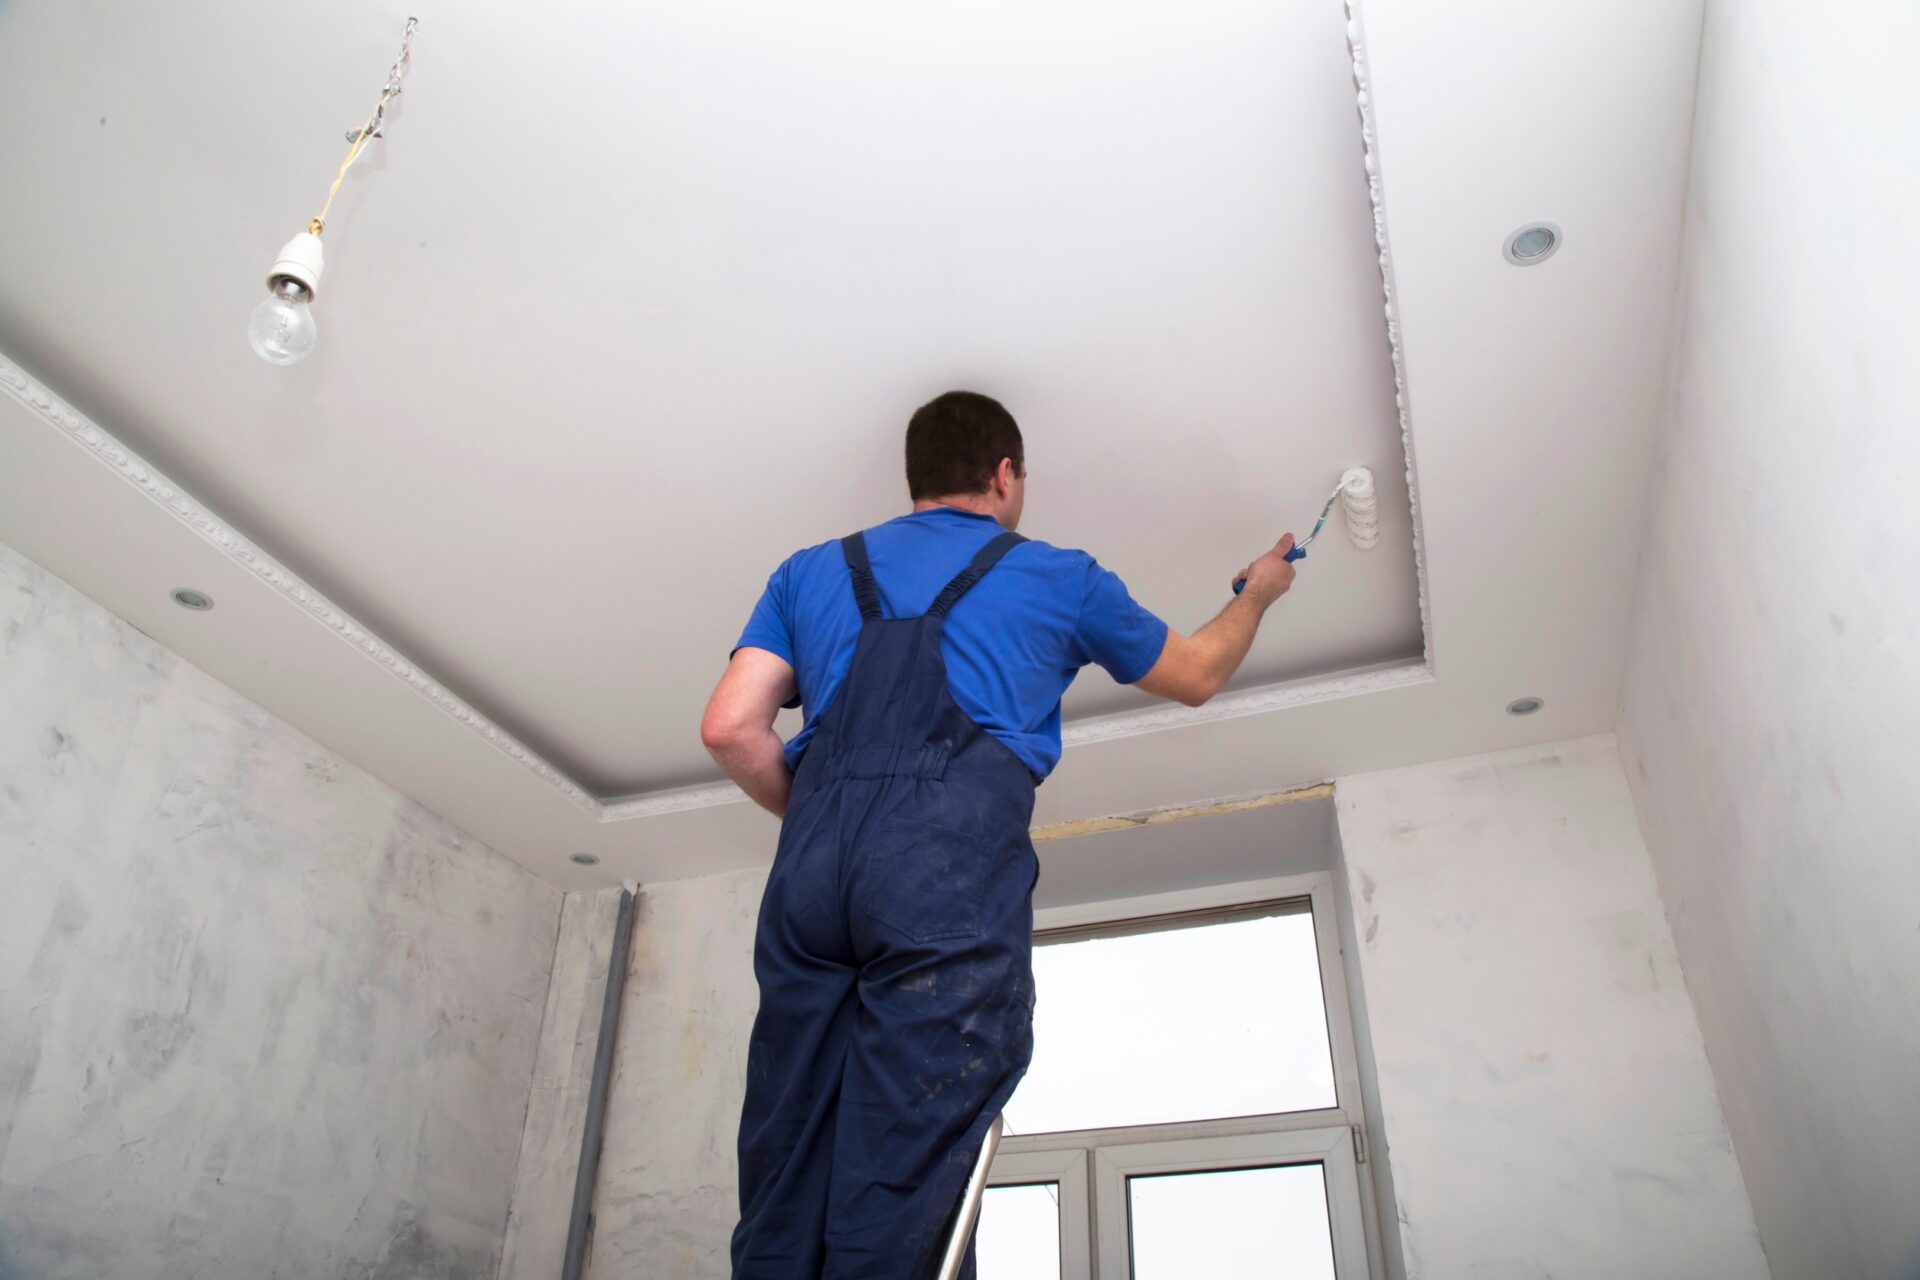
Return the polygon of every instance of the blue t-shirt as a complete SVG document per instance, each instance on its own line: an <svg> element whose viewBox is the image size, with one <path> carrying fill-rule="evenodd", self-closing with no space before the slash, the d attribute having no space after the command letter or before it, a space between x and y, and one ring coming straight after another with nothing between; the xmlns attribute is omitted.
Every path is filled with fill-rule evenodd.
<svg viewBox="0 0 1920 1280"><path fill-rule="evenodd" d="M1030 540L1016 545L956 604L945 625L942 647L953 697L962 711L1013 750L1038 778L1048 775L1060 757L1060 699L1082 666L1096 662L1121 684L1131 684L1148 673L1163 649L1168 625L1134 601L1121 580L1086 553ZM735 648L750 646L773 652L794 667L805 716L803 728L785 746L785 760L795 767L849 669L861 621L840 544L837 539L796 552L774 572ZM864 533L885 617L911 617L925 612L940 589L1002 528L993 517L944 506L903 515Z"/></svg>

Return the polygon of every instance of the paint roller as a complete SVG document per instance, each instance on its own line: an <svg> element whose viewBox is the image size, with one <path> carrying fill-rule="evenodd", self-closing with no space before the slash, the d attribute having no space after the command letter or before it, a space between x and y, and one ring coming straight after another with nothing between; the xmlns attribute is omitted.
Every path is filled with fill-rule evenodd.
<svg viewBox="0 0 1920 1280"><path fill-rule="evenodd" d="M1342 507L1348 533L1355 546L1361 550L1371 549L1377 542L1379 534L1377 498L1371 471L1364 467L1352 467L1345 471L1327 500L1308 536L1293 547L1284 558L1290 562L1305 558L1309 546L1321 532L1336 502ZM1243 579L1234 582L1234 592L1239 595L1245 584Z"/></svg>

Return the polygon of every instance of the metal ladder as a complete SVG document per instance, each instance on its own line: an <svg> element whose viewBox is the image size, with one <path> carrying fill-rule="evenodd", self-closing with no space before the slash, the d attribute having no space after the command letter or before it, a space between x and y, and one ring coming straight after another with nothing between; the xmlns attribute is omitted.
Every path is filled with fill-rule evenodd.
<svg viewBox="0 0 1920 1280"><path fill-rule="evenodd" d="M994 1117L967 1183L944 1251L938 1280L957 1280L970 1241L976 1225L989 1171L1004 1132L1004 1115Z"/></svg>

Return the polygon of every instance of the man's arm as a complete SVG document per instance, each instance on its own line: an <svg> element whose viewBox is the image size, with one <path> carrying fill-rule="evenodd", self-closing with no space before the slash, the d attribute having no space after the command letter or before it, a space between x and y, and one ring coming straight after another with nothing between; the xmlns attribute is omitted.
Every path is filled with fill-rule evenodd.
<svg viewBox="0 0 1920 1280"><path fill-rule="evenodd" d="M797 690L794 670L784 659L769 651L748 646L737 649L710 699L701 726L702 741L714 759L749 798L777 816L784 816L793 779L783 757L782 742L772 726L779 709L793 698Z"/></svg>
<svg viewBox="0 0 1920 1280"><path fill-rule="evenodd" d="M1166 643L1158 660L1135 686L1151 694L1197 708L1216 695L1246 657L1265 611L1289 589L1295 576L1295 566L1283 559L1295 542L1289 532L1272 549L1251 564L1235 581L1245 581L1245 587L1218 615L1188 638L1169 628Z"/></svg>

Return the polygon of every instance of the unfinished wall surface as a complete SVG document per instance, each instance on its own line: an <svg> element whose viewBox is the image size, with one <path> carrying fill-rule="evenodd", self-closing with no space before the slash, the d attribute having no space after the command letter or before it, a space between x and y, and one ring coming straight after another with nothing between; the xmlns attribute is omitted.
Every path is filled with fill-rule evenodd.
<svg viewBox="0 0 1920 1280"><path fill-rule="evenodd" d="M1406 1276L1439 1280L1468 1276L1660 1277L1664 1280L1734 1280L1768 1275L1614 742L1605 738L1342 779L1335 792L1346 888L1354 907L1362 983Z"/></svg>
<svg viewBox="0 0 1920 1280"><path fill-rule="evenodd" d="M1478 1275L1743 1280L1767 1274L1613 741L1603 738L1497 757L1341 780L1337 795L1346 887L1357 910L1356 929L1393 1190L1408 1215L1399 1227L1407 1277L1429 1280ZM736 1212L734 1146L748 1032L758 1002L751 972L752 935L764 874L755 870L646 887L637 920L596 1209L598 1224L591 1274L598 1280L638 1274L721 1280Z"/></svg>
<svg viewBox="0 0 1920 1280"><path fill-rule="evenodd" d="M1910 54L1920 43L1920 9L1898 0L1835 8L1775 0L1708 6L1669 416L1642 563L1620 732L1649 845L1767 1252L1780 1278L1920 1277L1920 635L1920 438L1913 421L1920 396L1920 253L1910 232L1920 196L1920 88Z"/></svg>
<svg viewBox="0 0 1920 1280"><path fill-rule="evenodd" d="M689 1280L723 1280L730 1274L729 1243L738 1214L735 1143L745 1083L747 1039L759 1001L751 965L754 927L767 872L757 869L643 887L638 899L595 1202L595 1231L588 1270L591 1280L652 1276Z"/></svg>
<svg viewBox="0 0 1920 1280"><path fill-rule="evenodd" d="M498 1280L547 1280L559 1273L565 1255L609 967L622 889L572 892L565 896L523 1133Z"/></svg>
<svg viewBox="0 0 1920 1280"><path fill-rule="evenodd" d="M0 1278L124 1280L194 1277L491 1277L498 1259L561 901L555 891L235 695L7 548L0 547L0 1181Z"/></svg>

